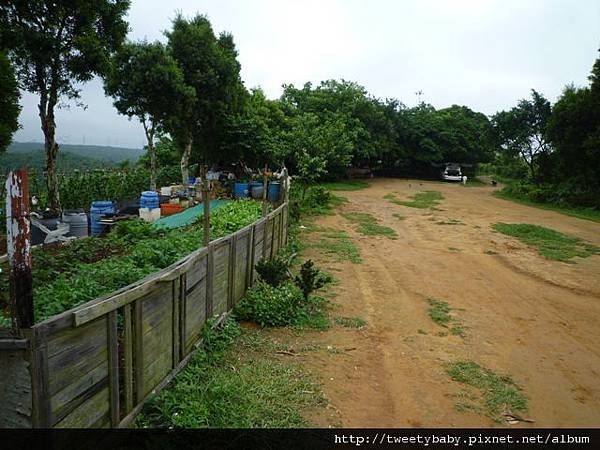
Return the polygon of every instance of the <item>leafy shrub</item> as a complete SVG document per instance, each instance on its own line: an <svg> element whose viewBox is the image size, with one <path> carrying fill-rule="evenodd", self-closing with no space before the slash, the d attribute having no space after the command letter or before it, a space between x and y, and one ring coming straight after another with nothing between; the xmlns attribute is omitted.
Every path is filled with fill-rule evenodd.
<svg viewBox="0 0 600 450"><path fill-rule="evenodd" d="M270 260L262 258L256 265L256 270L261 279L265 282L275 287L281 284L289 278L287 261L281 257L276 257Z"/></svg>
<svg viewBox="0 0 600 450"><path fill-rule="evenodd" d="M310 294L315 291L321 288L331 281L331 277L322 273L319 269L315 268L313 261L309 259L304 263L302 264L300 272L295 278L295 283L301 290L305 299L308 300Z"/></svg>
<svg viewBox="0 0 600 450"><path fill-rule="evenodd" d="M235 311L236 316L243 320L250 320L255 322L262 326L282 326L295 324L301 316L303 311L304 301L303 293L294 283L288 282L282 284L277 287L272 286L264 282L259 281L253 288L249 290L243 300L236 306Z"/></svg>

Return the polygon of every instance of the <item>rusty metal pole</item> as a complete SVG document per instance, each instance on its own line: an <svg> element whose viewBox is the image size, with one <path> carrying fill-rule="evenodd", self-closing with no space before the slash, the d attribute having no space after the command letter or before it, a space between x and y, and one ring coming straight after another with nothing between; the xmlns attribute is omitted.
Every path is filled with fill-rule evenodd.
<svg viewBox="0 0 600 450"><path fill-rule="evenodd" d="M204 209L203 210L204 219L203 228L203 243L205 247L208 247L210 240L210 197L209 195L210 191L210 187L209 182L207 178L207 167L203 165L202 182L202 196Z"/></svg>
<svg viewBox="0 0 600 450"><path fill-rule="evenodd" d="M31 239L30 234L28 169L20 169L10 172L6 181L6 194L7 245L10 275L10 290L13 328L17 329L30 328L34 323L32 277Z"/></svg>
<svg viewBox="0 0 600 450"><path fill-rule="evenodd" d="M268 167L266 164L263 173L263 186L262 207L262 217L266 217L267 215L267 200L268 178L268 174L267 176Z"/></svg>

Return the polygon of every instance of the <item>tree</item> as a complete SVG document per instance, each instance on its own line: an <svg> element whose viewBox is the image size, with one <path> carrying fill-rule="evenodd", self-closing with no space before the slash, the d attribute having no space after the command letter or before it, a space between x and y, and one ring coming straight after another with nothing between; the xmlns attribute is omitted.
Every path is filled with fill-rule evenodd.
<svg viewBox="0 0 600 450"><path fill-rule="evenodd" d="M548 167L544 167L551 177L554 183L563 182L575 185L574 189L580 192L582 198L576 201L585 205L600 207L600 180L597 175L600 167L600 57L593 66L592 73L589 78L591 82L590 87L578 88L571 86L567 86L553 107L552 116L548 125L547 135L554 149L551 159L546 162Z"/></svg>
<svg viewBox="0 0 600 450"><path fill-rule="evenodd" d="M12 66L9 60L3 52L0 52L0 153L4 152L12 140L12 135L18 128L18 118L20 111L19 101L20 95Z"/></svg>
<svg viewBox="0 0 600 450"><path fill-rule="evenodd" d="M105 82L105 92L114 98L114 105L120 113L129 117L136 117L142 123L146 137L150 166L150 190L156 190L157 161L154 141L157 133L165 129L172 117L188 110L195 100L195 89L184 83L184 76L176 62L167 52L164 46L157 42L153 43L141 42L125 44L113 57L110 71Z"/></svg>
<svg viewBox="0 0 600 450"><path fill-rule="evenodd" d="M103 76L108 68L110 55L117 50L124 40L128 30L128 25L123 18L129 8L129 0L16 0L0 4L0 27L4 34L3 40L8 44L9 55L15 67L20 88L39 95L39 112L46 150L46 180L51 210L58 211L60 207L56 162L59 147L55 139L56 126L55 110L62 96L71 101L79 98L78 84L91 80L95 75Z"/></svg>
<svg viewBox="0 0 600 450"><path fill-rule="evenodd" d="M546 130L551 114L551 106L549 101L533 89L531 99L520 100L517 106L508 111L502 111L493 116L492 120L495 137L502 149L511 155L520 156L527 165L532 179L537 182L536 166L538 157L542 154L547 154L550 150L549 144L546 139Z"/></svg>
<svg viewBox="0 0 600 450"><path fill-rule="evenodd" d="M181 169L183 182L187 184L189 159L194 156L197 162L219 159L219 143L227 129L228 123L232 116L241 112L245 91L240 76L240 68L232 36L224 32L216 39L209 20L204 16L199 15L190 20L178 15L173 22L172 30L167 33L169 50L183 71L185 83L194 88L197 94L196 100L188 110L173 118L169 127L169 132L182 147ZM194 147L195 155L191 155Z"/></svg>

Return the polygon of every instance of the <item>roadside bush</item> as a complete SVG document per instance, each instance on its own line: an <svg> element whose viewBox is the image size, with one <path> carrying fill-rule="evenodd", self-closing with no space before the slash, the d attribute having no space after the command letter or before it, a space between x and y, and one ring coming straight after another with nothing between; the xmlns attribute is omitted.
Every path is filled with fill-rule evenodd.
<svg viewBox="0 0 600 450"><path fill-rule="evenodd" d="M277 287L285 281L289 279L288 265L287 260L282 257L276 257L270 260L266 259L261 259L256 265L256 270L260 278L265 282L272 286Z"/></svg>
<svg viewBox="0 0 600 450"><path fill-rule="evenodd" d="M302 291L305 300L308 300L310 294L323 287L328 283L331 282L331 277L322 273L319 269L315 268L313 261L309 259L304 263L302 264L299 275L295 276L295 283Z"/></svg>
<svg viewBox="0 0 600 450"><path fill-rule="evenodd" d="M286 282L276 287L264 282L259 281L253 288L249 290L244 298L236 307L234 311L237 317L242 320L248 320L253 321L262 326L283 326L296 324L299 319L302 315L304 305L304 297L302 292L294 283Z"/></svg>

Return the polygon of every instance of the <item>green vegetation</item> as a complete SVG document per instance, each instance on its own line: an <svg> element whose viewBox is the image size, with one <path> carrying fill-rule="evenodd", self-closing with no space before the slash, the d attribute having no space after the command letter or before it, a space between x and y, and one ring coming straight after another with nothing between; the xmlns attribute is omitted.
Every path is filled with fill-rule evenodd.
<svg viewBox="0 0 600 450"><path fill-rule="evenodd" d="M344 213L341 215L348 220L359 225L357 231L362 234L369 235L381 235L393 239L397 239L397 233L391 228L377 224L377 219L368 213L356 212Z"/></svg>
<svg viewBox="0 0 600 450"><path fill-rule="evenodd" d="M429 298L427 300L430 306L428 314L432 321L445 328L448 328L451 334L463 337L465 336L465 328L458 320L451 315L452 309L447 302Z"/></svg>
<svg viewBox="0 0 600 450"><path fill-rule="evenodd" d="M103 161L105 165L113 166L123 162L136 163L144 154L143 148L132 148L94 145L64 144L60 144L61 152L68 153L74 157L80 157L86 160L90 159ZM36 154L41 162L45 156L43 143L28 142L26 143L14 142L7 148L7 153L13 155L24 154Z"/></svg>
<svg viewBox="0 0 600 450"><path fill-rule="evenodd" d="M526 244L536 248L541 255L547 259L567 262L575 257L585 258L600 253L600 248L575 237L569 236L554 230L537 225L529 224L518 224L496 223L491 226L497 232L517 238Z"/></svg>
<svg viewBox="0 0 600 450"><path fill-rule="evenodd" d="M392 215L399 220L405 220L406 218L406 216L404 216L398 213L393 213Z"/></svg>
<svg viewBox="0 0 600 450"><path fill-rule="evenodd" d="M280 285L284 282L289 279L289 265L287 260L280 256L277 256L271 259L262 259L256 264L255 269L261 280L270 285L276 287Z"/></svg>
<svg viewBox="0 0 600 450"><path fill-rule="evenodd" d="M600 222L600 210L596 208L589 208L573 207L552 203L546 203L542 201L535 201L534 198L541 198L535 195L532 186L520 183L512 183L498 191L494 192L495 196L503 199L513 201L520 204L553 211L570 216L582 219L596 222Z"/></svg>
<svg viewBox="0 0 600 450"><path fill-rule="evenodd" d="M338 325L348 328L364 328L367 324L366 320L356 317L336 317L334 321Z"/></svg>
<svg viewBox="0 0 600 450"><path fill-rule="evenodd" d="M5 52L3 48L0 51L0 155L2 155L11 142L13 133L19 128L19 122L18 120L21 108L19 104L20 96L18 85L13 67Z"/></svg>
<svg viewBox="0 0 600 450"><path fill-rule="evenodd" d="M342 181L332 182L328 182L322 183L322 186L331 191L352 191L364 189L370 186L368 182L361 180L344 180Z"/></svg>
<svg viewBox="0 0 600 450"><path fill-rule="evenodd" d="M416 193L413 197L411 201L402 201L397 199L391 194L386 195L385 198L392 202L396 204L414 208L418 208L423 209L428 208L432 208L439 204L443 197L441 193L437 191L424 191Z"/></svg>
<svg viewBox="0 0 600 450"><path fill-rule="evenodd" d="M359 249L352 241L350 237L346 232L339 231L337 232L333 232L321 234L320 233L318 242L310 243L309 245L321 251L325 254L331 256L338 261L349 261L353 263L358 264L362 262Z"/></svg>
<svg viewBox="0 0 600 450"><path fill-rule="evenodd" d="M484 254L489 255L494 255L498 254L498 253L492 250L486 250L485 249Z"/></svg>
<svg viewBox="0 0 600 450"><path fill-rule="evenodd" d="M274 428L305 427L309 425L302 415L305 409L325 404L320 385L290 360L281 361L276 358L277 344L257 331L242 329L232 320L228 320L220 327L214 330L207 326L204 332L204 346L166 388L148 402L135 422L138 427L181 428L215 427L230 428Z"/></svg>
<svg viewBox="0 0 600 450"><path fill-rule="evenodd" d="M448 220L444 220L436 221L435 224L440 225L465 225L464 222L461 221L456 219L446 219Z"/></svg>
<svg viewBox="0 0 600 450"><path fill-rule="evenodd" d="M140 221L132 221L120 224L115 231L105 238L85 238L59 248L45 248L35 249L33 253L34 305L35 320L39 321L83 303L126 286L168 266L200 247L202 240L202 227L196 224L182 230L158 230ZM261 203L250 201L235 201L211 213L211 239L227 235L257 220L261 213ZM8 305L8 272L4 270L0 275L0 281L2 285L2 310L7 311Z"/></svg>
<svg viewBox="0 0 600 450"><path fill-rule="evenodd" d="M499 375L487 369L472 361L457 361L447 365L446 371L453 381L465 384L479 390L481 396L469 395L466 402L459 402L456 406L458 410L468 410L481 411L486 415L496 421L501 421L502 413L510 413L527 410L527 399L513 380L508 376Z"/></svg>

